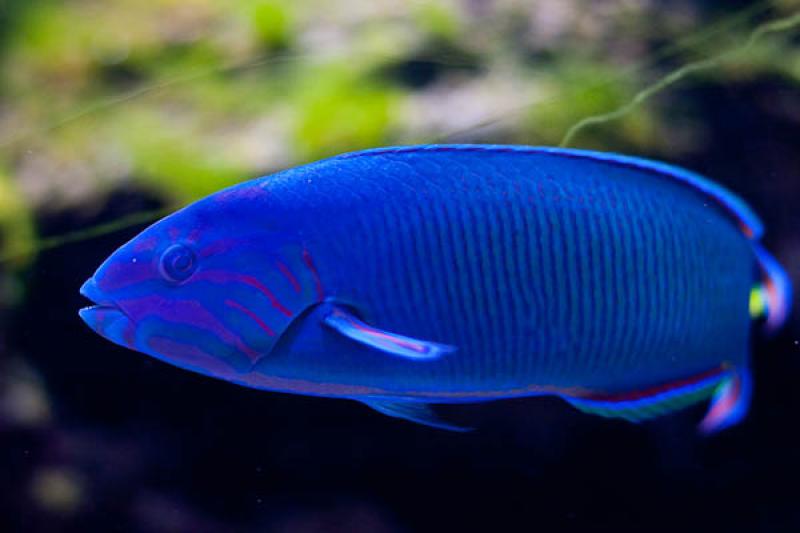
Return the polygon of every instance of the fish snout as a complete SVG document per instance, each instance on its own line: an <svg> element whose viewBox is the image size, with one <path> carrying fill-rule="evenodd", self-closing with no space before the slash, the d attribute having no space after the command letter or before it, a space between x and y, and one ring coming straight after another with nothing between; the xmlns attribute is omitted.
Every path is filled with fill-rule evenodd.
<svg viewBox="0 0 800 533"><path fill-rule="evenodd" d="M80 289L80 293L94 304L79 310L79 316L92 330L111 341L127 347L132 347L134 332L134 324L119 306L99 289L94 278L89 278Z"/></svg>

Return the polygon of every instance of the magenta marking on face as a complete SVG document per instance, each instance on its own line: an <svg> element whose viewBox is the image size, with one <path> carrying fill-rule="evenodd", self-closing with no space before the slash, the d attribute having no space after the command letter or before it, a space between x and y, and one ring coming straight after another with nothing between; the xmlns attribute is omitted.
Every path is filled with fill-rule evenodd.
<svg viewBox="0 0 800 533"><path fill-rule="evenodd" d="M296 293L301 293L301 287L298 281L289 268L289 267L282 262L276 259L275 263L277 268L292 286Z"/></svg>
<svg viewBox="0 0 800 533"><path fill-rule="evenodd" d="M267 334L271 336L275 336L275 332L262 320L252 311L239 303L233 300L227 299L224 303L228 306L238 310L245 314L258 324L260 328L264 330Z"/></svg>
<svg viewBox="0 0 800 533"><path fill-rule="evenodd" d="M181 234L180 230L176 227L172 227L168 229L168 234L171 240L177 240Z"/></svg>
<svg viewBox="0 0 800 533"><path fill-rule="evenodd" d="M291 318L292 314L291 311L281 304L275 295L255 277L243 274L239 274L220 270L209 270L195 274L194 279L198 281L204 280L216 283L223 283L230 282L241 283L252 287L256 289L267 297L274 308L286 316Z"/></svg>
<svg viewBox="0 0 800 533"><path fill-rule="evenodd" d="M308 250L304 249L302 253L302 257L303 261L311 274L314 281L318 301L324 301L324 290L318 273L314 264L312 256Z"/></svg>
<svg viewBox="0 0 800 533"><path fill-rule="evenodd" d="M140 322L149 316L154 316L171 323L186 325L206 330L212 333L224 342L234 347L239 351L245 354L252 361L258 360L260 353L249 346L237 335L231 331L199 302L195 300L174 300L155 295L121 302L119 303L136 322Z"/></svg>
<svg viewBox="0 0 800 533"><path fill-rule="evenodd" d="M137 252L151 251L157 247L158 241L155 237L148 237L139 239L134 243L133 250Z"/></svg>
<svg viewBox="0 0 800 533"><path fill-rule="evenodd" d="M234 239L219 239L197 252L198 257L203 258L225 252L234 248L242 242Z"/></svg>
<svg viewBox="0 0 800 533"><path fill-rule="evenodd" d="M191 230L186 239L189 243L194 243L198 241L202 233L200 229L196 228Z"/></svg>
<svg viewBox="0 0 800 533"><path fill-rule="evenodd" d="M107 292L124 287L155 279L159 277L157 272L151 267L148 261L127 262L117 261L113 261L104 268L99 276L96 278L98 287L102 290Z"/></svg>
<svg viewBox="0 0 800 533"><path fill-rule="evenodd" d="M195 345L183 343L159 336L154 336L147 340L148 347L158 354L165 357L178 358L185 364L215 375L231 375L231 367L220 360L207 353Z"/></svg>

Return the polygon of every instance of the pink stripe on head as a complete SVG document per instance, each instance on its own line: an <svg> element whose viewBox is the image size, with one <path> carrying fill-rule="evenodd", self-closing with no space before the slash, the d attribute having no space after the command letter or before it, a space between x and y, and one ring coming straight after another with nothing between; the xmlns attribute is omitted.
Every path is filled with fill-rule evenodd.
<svg viewBox="0 0 800 533"><path fill-rule="evenodd" d="M154 336L147 340L148 347L161 357L170 360L179 360L174 363L194 368L203 373L218 376L230 376L233 369L221 360L207 353L197 346L158 336Z"/></svg>
<svg viewBox="0 0 800 533"><path fill-rule="evenodd" d="M291 311L285 307L269 289L253 276L218 270L208 270L195 274L194 279L198 281L204 280L214 283L229 283L227 282L241 283L253 287L267 297L273 307L287 317L292 317Z"/></svg>
<svg viewBox="0 0 800 533"><path fill-rule="evenodd" d="M290 270L289 267L282 262L278 260L275 261L276 266L282 274L289 282L292 286L295 292L297 293L301 292L301 287L299 283L295 277Z"/></svg>
<svg viewBox="0 0 800 533"><path fill-rule="evenodd" d="M307 249L304 249L302 253L302 259L313 278L317 295L318 301L324 301L324 290L317 270L314 264L313 259L310 253Z"/></svg>
<svg viewBox="0 0 800 533"><path fill-rule="evenodd" d="M259 359L260 353L245 343L240 337L230 330L223 323L196 300L174 300L155 295L151 295L143 298L125 301L124 304L125 310L139 322L149 316L154 316L170 323L186 325L211 332L221 340L243 353L252 361Z"/></svg>
<svg viewBox="0 0 800 533"><path fill-rule="evenodd" d="M267 334L271 336L275 336L275 332L263 321L252 311L241 304L235 301L230 299L226 299L224 303L228 306L238 310L245 314L258 324L260 328L264 330Z"/></svg>

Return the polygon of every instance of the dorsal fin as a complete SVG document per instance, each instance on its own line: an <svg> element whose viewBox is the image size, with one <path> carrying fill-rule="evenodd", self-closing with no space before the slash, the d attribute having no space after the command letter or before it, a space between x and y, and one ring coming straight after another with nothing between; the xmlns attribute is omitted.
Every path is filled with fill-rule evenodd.
<svg viewBox="0 0 800 533"><path fill-rule="evenodd" d="M733 219L746 237L752 240L757 240L763 235L763 224L759 218L745 202L735 194L723 187L700 175L679 167L651 160L612 153L560 148L535 148L539 152L561 155L568 157L589 159L649 172L671 179L689 187L703 194Z"/></svg>
<svg viewBox="0 0 800 533"><path fill-rule="evenodd" d="M749 239L757 240L763 235L763 225L759 218L743 200L725 188L700 175L679 167L647 159L610 153L576 149L549 147L535 147L520 145L441 144L426 145L385 147L343 154L333 157L334 160L390 155L445 152L469 152L535 154L550 154L570 158L591 160L652 173L682 184L702 194L729 216Z"/></svg>

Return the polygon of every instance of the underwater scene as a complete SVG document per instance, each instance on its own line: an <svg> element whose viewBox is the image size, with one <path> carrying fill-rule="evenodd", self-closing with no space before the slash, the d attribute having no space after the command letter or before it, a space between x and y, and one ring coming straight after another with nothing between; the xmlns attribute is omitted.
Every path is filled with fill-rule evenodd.
<svg viewBox="0 0 800 533"><path fill-rule="evenodd" d="M150 532L683 531L798 531L800 324L795 295L800 281L800 3L796 0L412 0L151 0L0 0L0 532Z"/></svg>

